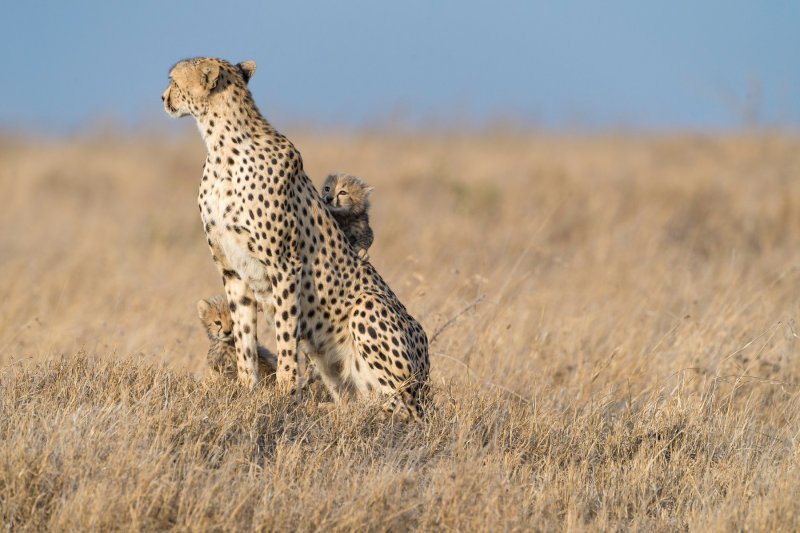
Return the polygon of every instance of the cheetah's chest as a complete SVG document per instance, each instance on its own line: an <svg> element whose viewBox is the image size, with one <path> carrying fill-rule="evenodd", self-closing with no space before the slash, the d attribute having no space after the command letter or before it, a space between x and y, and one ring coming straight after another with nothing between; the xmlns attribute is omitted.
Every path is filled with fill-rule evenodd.
<svg viewBox="0 0 800 533"><path fill-rule="evenodd" d="M200 207L207 236L213 248L222 255L222 259L257 293L269 291L267 268L248 245L250 235L248 230L239 223L242 211L240 199L235 191L231 180L216 179L201 188Z"/></svg>

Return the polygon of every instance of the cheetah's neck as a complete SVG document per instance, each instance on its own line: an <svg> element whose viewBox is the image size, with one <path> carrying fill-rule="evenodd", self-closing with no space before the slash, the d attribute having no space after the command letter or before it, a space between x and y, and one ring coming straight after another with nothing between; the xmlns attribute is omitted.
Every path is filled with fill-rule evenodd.
<svg viewBox="0 0 800 533"><path fill-rule="evenodd" d="M205 142L208 153L212 153L239 150L244 146L250 149L271 143L276 138L282 137L278 132L261 114L253 101L251 95L247 95L243 100L237 101L227 99L217 103L203 116L197 118L197 125Z"/></svg>
<svg viewBox="0 0 800 533"><path fill-rule="evenodd" d="M331 213L341 228L347 227L355 223L364 222L368 224L369 220L368 213L364 211L361 211L357 213L353 212L338 213L332 211Z"/></svg>

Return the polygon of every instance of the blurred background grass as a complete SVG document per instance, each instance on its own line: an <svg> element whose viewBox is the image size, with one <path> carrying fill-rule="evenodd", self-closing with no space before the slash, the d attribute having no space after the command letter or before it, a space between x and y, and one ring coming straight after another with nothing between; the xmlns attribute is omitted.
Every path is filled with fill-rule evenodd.
<svg viewBox="0 0 800 533"><path fill-rule="evenodd" d="M467 370L526 396L548 388L568 396L584 396L600 386L644 388L679 371L704 376L745 371L770 379L792 367L797 298L800 199L798 141L788 136L560 137L513 133L429 135L421 134L317 135L300 132L293 136L312 178L320 183L327 172L348 170L376 185L372 220L377 238L370 257L430 334L481 296L481 301L440 335L434 348L434 379L466 376ZM196 300L222 291L205 245L195 203L203 146L194 137L127 137L123 135L48 141L6 138L0 146L0 183L8 200L0 218L3 227L0 266L4 280L0 321L1 363L84 350L91 354L137 355L181 369L202 372L205 341L193 312ZM589 379L602 367L603 379ZM757 336L763 340L738 351Z"/></svg>

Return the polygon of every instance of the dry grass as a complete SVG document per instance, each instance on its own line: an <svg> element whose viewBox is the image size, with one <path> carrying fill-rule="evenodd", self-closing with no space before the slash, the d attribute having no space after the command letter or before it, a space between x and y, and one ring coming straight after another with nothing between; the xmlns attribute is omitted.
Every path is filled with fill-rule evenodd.
<svg viewBox="0 0 800 533"><path fill-rule="evenodd" d="M108 136L60 141L0 139L0 181L5 199L0 224L0 453L0 520L6 529L450 529L454 530L593 529L799 529L800 332L800 140L789 137L560 138L503 134L430 136L293 136L317 182L329 171L351 171L375 185L372 260L431 335L458 315L431 345L436 408L422 426L386 421L375 404L352 404L324 414L309 399L297 405L266 387L251 393L205 375L206 342L194 313L195 300L221 291L194 204L203 150L195 132L180 140Z"/></svg>

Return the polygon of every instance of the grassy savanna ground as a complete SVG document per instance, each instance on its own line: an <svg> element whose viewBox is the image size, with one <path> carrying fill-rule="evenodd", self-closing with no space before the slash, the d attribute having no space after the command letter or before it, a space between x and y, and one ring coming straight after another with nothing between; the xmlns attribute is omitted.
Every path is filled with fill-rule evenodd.
<svg viewBox="0 0 800 533"><path fill-rule="evenodd" d="M796 529L800 526L800 352L800 139L783 136L706 137L702 136L565 138L496 132L461 135L315 135L288 132L304 155L306 169L318 185L328 171L351 171L374 184L372 261L431 336L435 403L424 425L386 420L373 403L354 403L324 413L308 399L297 404L265 387L251 393L205 373L206 342L194 312L196 299L222 291L194 205L204 152L196 131L179 140L108 135L66 140L5 138L0 141L0 183L4 198L0 219L0 490L0 520L6 529L393 529L505 530L662 529Z"/></svg>

